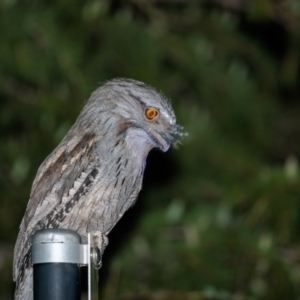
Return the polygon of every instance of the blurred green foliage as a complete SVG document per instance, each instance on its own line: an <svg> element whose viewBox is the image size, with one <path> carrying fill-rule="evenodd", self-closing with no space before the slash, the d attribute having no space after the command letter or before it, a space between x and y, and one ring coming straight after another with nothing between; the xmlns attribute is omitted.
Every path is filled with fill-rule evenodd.
<svg viewBox="0 0 300 300"><path fill-rule="evenodd" d="M189 135L182 140L179 150L172 150L165 154L155 152L149 157L143 192L135 207L130 210L111 234L110 243L104 256L104 267L100 270L102 299L300 299L300 180L298 164L300 153L300 111L299 94L300 30L300 7L297 1L212 1L175 0L87 1L33 1L3 0L0 5L0 229L0 299L11 299L13 292L11 269L14 242L29 196L31 185L39 165L60 141L76 118L89 94L102 82L113 77L130 77L144 81L163 91L172 101L179 120Z"/></svg>

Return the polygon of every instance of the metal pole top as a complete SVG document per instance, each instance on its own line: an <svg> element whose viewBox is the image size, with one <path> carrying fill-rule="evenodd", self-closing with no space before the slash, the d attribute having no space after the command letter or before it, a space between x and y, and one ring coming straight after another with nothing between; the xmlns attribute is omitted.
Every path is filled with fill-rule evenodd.
<svg viewBox="0 0 300 300"><path fill-rule="evenodd" d="M41 230L35 233L33 237L32 254L32 264L51 263L71 263L83 265L87 265L89 260L88 255L88 245L81 245L81 238L79 234L73 231L66 229L47 229L45 230Z"/></svg>
<svg viewBox="0 0 300 300"><path fill-rule="evenodd" d="M68 229L53 228L51 229L46 229L40 230L35 233L33 237L32 243L34 244L51 243L59 243L76 244L80 244L81 242L81 238L79 234L78 233Z"/></svg>

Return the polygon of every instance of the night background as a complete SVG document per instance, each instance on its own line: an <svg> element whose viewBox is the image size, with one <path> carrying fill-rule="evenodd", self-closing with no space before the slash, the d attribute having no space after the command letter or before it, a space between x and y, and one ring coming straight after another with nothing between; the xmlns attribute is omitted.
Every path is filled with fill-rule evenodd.
<svg viewBox="0 0 300 300"><path fill-rule="evenodd" d="M115 77L128 77L146 82L164 93L172 102L178 121L189 135L181 139L180 146L165 153L153 151L148 158L143 189L135 206L128 211L109 236L110 243L105 252L100 277L101 299L139 300L190 299L211 300L300 299L300 178L298 162L300 155L300 2L296 0L277 1L265 0L219 0L203 1L189 0L41 1L1 0L0 5L0 273L0 300L12 299L14 287L12 280L12 263L13 249L35 175L40 164L62 139L75 120L92 91L103 82Z"/></svg>

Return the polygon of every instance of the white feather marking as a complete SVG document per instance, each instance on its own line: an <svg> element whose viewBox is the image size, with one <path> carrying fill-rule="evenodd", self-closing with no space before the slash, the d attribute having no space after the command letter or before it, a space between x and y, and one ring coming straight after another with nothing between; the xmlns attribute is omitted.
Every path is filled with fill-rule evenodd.
<svg viewBox="0 0 300 300"><path fill-rule="evenodd" d="M90 148L93 143L95 138L94 138L92 139L91 140L88 145L89 145Z"/></svg>
<svg viewBox="0 0 300 300"><path fill-rule="evenodd" d="M68 199L68 197L64 196L62 198L62 203L66 203Z"/></svg>
<svg viewBox="0 0 300 300"><path fill-rule="evenodd" d="M74 182L74 188L77 189L81 186L82 182L81 182L77 180Z"/></svg>
<svg viewBox="0 0 300 300"><path fill-rule="evenodd" d="M76 190L72 188L69 190L69 195L72 196L76 193Z"/></svg>

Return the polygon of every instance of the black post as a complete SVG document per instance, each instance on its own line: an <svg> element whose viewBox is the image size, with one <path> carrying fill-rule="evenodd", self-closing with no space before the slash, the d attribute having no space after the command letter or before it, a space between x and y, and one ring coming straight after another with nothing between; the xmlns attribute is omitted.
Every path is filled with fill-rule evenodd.
<svg viewBox="0 0 300 300"><path fill-rule="evenodd" d="M81 240L80 236L77 233L70 230L62 229L49 229L37 231L33 238L32 255L34 295L34 300L80 300L80 269L79 264L86 264L86 256L84 246L80 244Z"/></svg>
<svg viewBox="0 0 300 300"><path fill-rule="evenodd" d="M75 264L63 263L45 263L43 264L38 264L34 265L34 300L64 300L68 299L73 300L80 300L80 273L79 266Z"/></svg>

